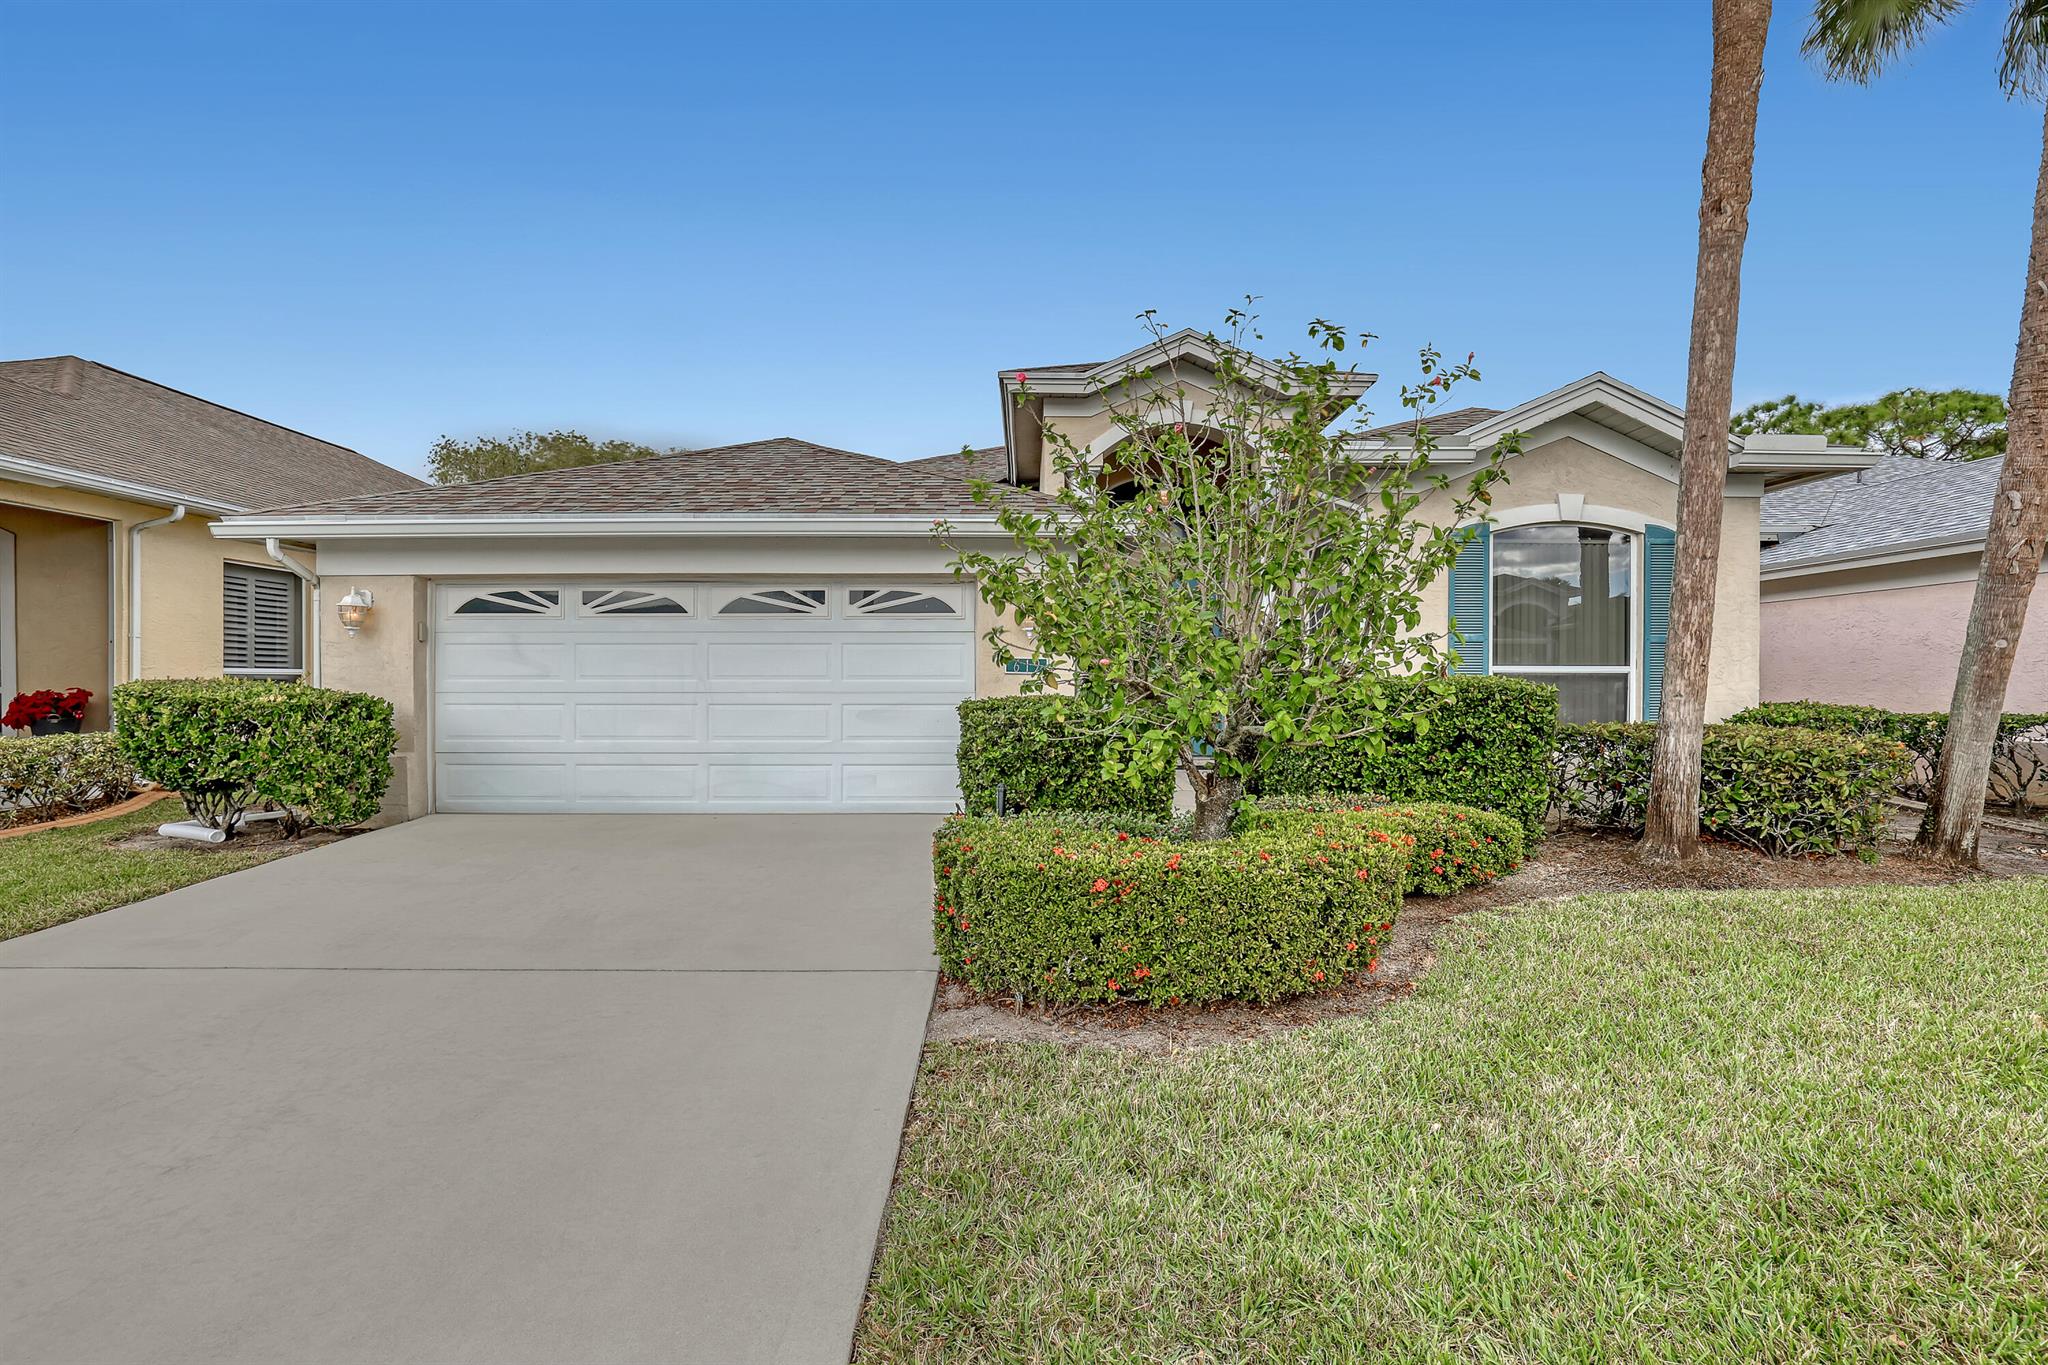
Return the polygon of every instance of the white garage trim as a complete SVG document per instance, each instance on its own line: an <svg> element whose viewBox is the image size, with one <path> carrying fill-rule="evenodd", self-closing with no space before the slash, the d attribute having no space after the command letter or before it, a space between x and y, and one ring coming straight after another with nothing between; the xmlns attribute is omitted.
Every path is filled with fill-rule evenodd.
<svg viewBox="0 0 2048 1365"><path fill-rule="evenodd" d="M852 577L700 581L539 578L433 585L432 744L436 809L452 812L681 811L947 811L957 803L957 703L974 692L974 599L961 582Z"/></svg>

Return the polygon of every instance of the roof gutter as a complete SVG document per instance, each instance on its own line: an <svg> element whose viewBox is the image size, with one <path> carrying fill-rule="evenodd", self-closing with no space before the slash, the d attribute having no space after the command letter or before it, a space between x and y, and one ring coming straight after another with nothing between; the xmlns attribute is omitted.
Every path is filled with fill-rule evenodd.
<svg viewBox="0 0 2048 1365"><path fill-rule="evenodd" d="M142 676L142 646L143 642L142 607L142 534L149 530L177 523L186 517L188 509L186 504L178 503L168 515L133 524L129 528L129 678L138 681Z"/></svg>
<svg viewBox="0 0 2048 1365"><path fill-rule="evenodd" d="M180 506L207 515L222 515L246 511L245 507L199 500L168 490L0 453L0 475L22 482L49 487L61 487L169 507Z"/></svg>
<svg viewBox="0 0 2048 1365"><path fill-rule="evenodd" d="M1834 572L1861 567L1874 567L1889 563L1962 554L1982 554L1985 537L1977 535L1931 537L1815 556L1810 558L1761 564L1760 579L1767 581L1795 578L1815 573Z"/></svg>
<svg viewBox="0 0 2048 1365"><path fill-rule="evenodd" d="M967 534L1001 534L1000 525L994 515L980 513L938 518L923 514L894 516L786 516L771 514L688 514L366 515L250 515L224 518L209 527L216 538L249 540L281 538L290 540L448 538L637 538L736 536L894 537L929 539L940 519Z"/></svg>
<svg viewBox="0 0 2048 1365"><path fill-rule="evenodd" d="M310 621L307 627L308 640L309 678L311 685L318 687L322 683L320 642L321 610L321 581L318 576L283 551L279 538L269 537L264 540L265 552L271 560L292 573L310 588Z"/></svg>

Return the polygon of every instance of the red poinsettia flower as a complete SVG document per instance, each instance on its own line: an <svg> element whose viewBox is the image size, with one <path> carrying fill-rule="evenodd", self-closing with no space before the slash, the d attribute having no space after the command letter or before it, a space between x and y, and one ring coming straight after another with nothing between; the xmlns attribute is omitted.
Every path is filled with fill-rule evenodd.
<svg viewBox="0 0 2048 1365"><path fill-rule="evenodd" d="M18 694L11 699L4 713L0 713L0 726L17 729L28 729L40 722L59 716L73 720L82 718L93 695L91 691L81 688L72 688L61 692L49 689Z"/></svg>

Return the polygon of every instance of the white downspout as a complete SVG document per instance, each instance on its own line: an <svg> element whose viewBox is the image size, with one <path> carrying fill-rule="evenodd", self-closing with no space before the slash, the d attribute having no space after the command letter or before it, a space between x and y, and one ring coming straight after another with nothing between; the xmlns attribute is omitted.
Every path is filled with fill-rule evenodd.
<svg viewBox="0 0 2048 1365"><path fill-rule="evenodd" d="M129 557L130 579L129 606L129 677L136 680L142 678L142 583L141 537L144 531L176 523L187 515L187 506L178 503L168 515L134 524L129 529Z"/></svg>
<svg viewBox="0 0 2048 1365"><path fill-rule="evenodd" d="M283 551L278 537L269 537L264 540L264 547L268 557L300 579L310 587L310 620L305 624L308 637L309 681L315 688L322 685L320 640L321 614L321 581L319 577Z"/></svg>

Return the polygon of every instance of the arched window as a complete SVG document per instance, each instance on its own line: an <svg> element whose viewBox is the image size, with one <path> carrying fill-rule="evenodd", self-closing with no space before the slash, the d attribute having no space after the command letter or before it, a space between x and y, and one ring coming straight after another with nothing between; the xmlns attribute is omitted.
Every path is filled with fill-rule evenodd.
<svg viewBox="0 0 2048 1365"><path fill-rule="evenodd" d="M1492 535L1491 670L1553 684L1559 688L1561 719L1567 723L1622 721L1631 718L1633 673L1636 657L1637 539L1632 533L1586 525L1540 524L1498 529Z"/></svg>

